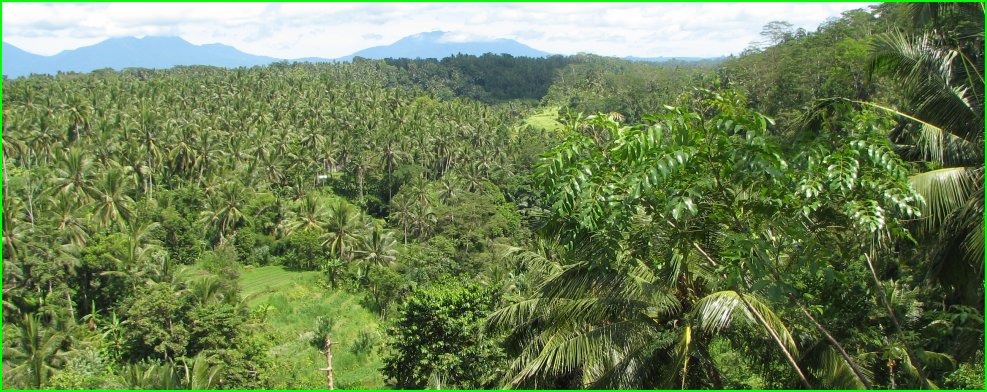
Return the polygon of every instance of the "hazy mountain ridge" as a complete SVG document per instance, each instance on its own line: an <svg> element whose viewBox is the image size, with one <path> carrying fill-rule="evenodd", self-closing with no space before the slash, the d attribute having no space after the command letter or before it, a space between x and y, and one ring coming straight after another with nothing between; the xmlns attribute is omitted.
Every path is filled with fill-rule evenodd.
<svg viewBox="0 0 987 392"><path fill-rule="evenodd" d="M463 41L451 41L449 33L438 31L410 35L390 45L370 47L339 59L342 60L349 60L355 57L361 57L371 59L398 58L442 58L457 54L476 55L482 55L487 53L502 54L506 53L518 57L544 57L552 54L534 49L517 41L506 39Z"/></svg>
<svg viewBox="0 0 987 392"><path fill-rule="evenodd" d="M371 59L398 58L443 58L457 54L482 55L487 53L508 54L517 57L547 57L552 53L535 49L511 39L463 39L449 32L433 31L408 36L388 45L370 47L339 58L308 57L295 59L286 59L248 54L228 45L216 44L195 45L179 37L130 37L112 38L93 45L65 51L49 56L33 54L8 43L3 42L2 71L5 76L16 77L34 74L55 74L59 72L86 72L106 68L121 69L133 67L148 68L169 68L182 65L203 65L233 68L263 65L281 61L316 62L349 61L356 57ZM699 58L673 57L642 58L636 57L624 58L635 61L701 60Z"/></svg>

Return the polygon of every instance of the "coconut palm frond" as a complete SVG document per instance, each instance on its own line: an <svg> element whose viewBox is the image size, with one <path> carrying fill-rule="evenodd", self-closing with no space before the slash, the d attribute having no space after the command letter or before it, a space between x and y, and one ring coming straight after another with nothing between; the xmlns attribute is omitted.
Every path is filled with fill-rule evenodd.
<svg viewBox="0 0 987 392"><path fill-rule="evenodd" d="M956 210L963 206L972 195L976 188L975 177L975 170L965 167L957 167L936 170L920 173L912 176L909 180L914 190L924 198L926 202L922 214L926 224L926 230L930 231L934 228L942 226Z"/></svg>

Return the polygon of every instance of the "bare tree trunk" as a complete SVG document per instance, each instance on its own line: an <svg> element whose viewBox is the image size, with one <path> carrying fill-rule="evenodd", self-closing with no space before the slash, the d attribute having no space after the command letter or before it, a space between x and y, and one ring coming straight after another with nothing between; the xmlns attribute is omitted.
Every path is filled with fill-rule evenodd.
<svg viewBox="0 0 987 392"><path fill-rule="evenodd" d="M71 320L75 321L74 308L74 306L71 298L71 294L67 291L66 292L67 306Z"/></svg>
<svg viewBox="0 0 987 392"><path fill-rule="evenodd" d="M34 207L33 200L34 192L33 187L28 192L28 215L30 223L34 226L35 220ZM31 178L31 183L33 186L33 177L28 177Z"/></svg>
<svg viewBox="0 0 987 392"><path fill-rule="evenodd" d="M334 390L334 385L332 364L332 360L331 345L332 345L331 338L329 334L326 335L325 346L327 367L319 370L327 372L327 386L329 390Z"/></svg>

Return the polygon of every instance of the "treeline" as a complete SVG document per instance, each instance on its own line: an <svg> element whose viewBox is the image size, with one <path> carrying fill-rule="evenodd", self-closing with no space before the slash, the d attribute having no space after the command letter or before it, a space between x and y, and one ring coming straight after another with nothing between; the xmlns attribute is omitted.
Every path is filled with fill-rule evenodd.
<svg viewBox="0 0 987 392"><path fill-rule="evenodd" d="M513 100L543 103L549 105L563 105L575 111L588 112L632 111L635 119L642 113L651 112L661 107L658 103L674 98L676 94L695 84L712 82L713 70L719 62L714 60L694 61L637 62L585 54L566 56L555 55L544 58L515 57L508 55L485 54L481 56L458 55L440 59L385 59L386 63L405 71L398 85L414 85L433 92L440 97L466 97L486 103L496 103Z"/></svg>
<svg viewBox="0 0 987 392"><path fill-rule="evenodd" d="M571 64L579 63L583 61L580 57L555 55L544 58L515 57L507 54L486 54L481 56L457 55L440 59L385 59L386 63L407 71L408 80L406 84L417 85L427 88L433 85L443 85L452 96L461 96L488 103L494 103L509 100L521 100L536 101L545 95L559 70Z"/></svg>

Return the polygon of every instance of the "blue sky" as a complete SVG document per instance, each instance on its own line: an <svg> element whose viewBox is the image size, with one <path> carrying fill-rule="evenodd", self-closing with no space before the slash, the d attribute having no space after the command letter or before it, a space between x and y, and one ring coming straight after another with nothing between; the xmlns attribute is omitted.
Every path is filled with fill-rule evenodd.
<svg viewBox="0 0 987 392"><path fill-rule="evenodd" d="M827 19L848 10L867 7L868 3L443 3L99 3L95 4L51 3L2 3L2 40L30 52L47 55L95 43L111 37L159 35L180 36L195 44L224 43L249 53L283 58L344 56L366 47L389 44L405 36L433 30L449 31L452 40L511 38L540 50L562 54L585 52L615 56L717 56L740 52L759 37L762 25L774 20L785 20L812 32Z"/></svg>

